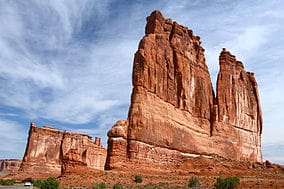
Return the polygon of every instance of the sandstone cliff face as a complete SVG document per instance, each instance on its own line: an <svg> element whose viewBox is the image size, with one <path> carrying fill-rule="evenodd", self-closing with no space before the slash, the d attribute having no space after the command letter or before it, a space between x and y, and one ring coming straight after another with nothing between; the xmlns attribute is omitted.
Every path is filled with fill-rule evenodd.
<svg viewBox="0 0 284 189"><path fill-rule="evenodd" d="M179 164L185 157L203 155L208 156L217 155L231 159L251 161L261 161L260 139L262 124L261 111L256 82L252 73L247 73L240 62L236 61L235 57L225 50L220 54L220 71L217 85L217 97L214 97L211 81L200 40L198 36L194 36L191 30L174 22L170 19L165 19L159 11L155 11L148 17L144 36L140 43L134 58L133 73L132 79L133 83L133 88L130 107L127 121L118 121L108 133L108 153L106 165L107 169L117 168L136 163L148 165L157 169L166 169Z"/></svg>
<svg viewBox="0 0 284 189"><path fill-rule="evenodd" d="M94 142L91 137L86 135L75 133L68 133L70 132L56 130L56 129L49 126L45 126L39 129L33 122L30 128L27 146L21 167L21 170L25 172L40 173L61 174L62 171L68 171L65 169L72 167L79 166L83 166L103 170L105 162L106 156L106 149L102 147L99 137Z"/></svg>
<svg viewBox="0 0 284 189"><path fill-rule="evenodd" d="M1 160L0 161L0 171L18 171L18 168L19 170L21 164L21 160L15 159L3 159Z"/></svg>
<svg viewBox="0 0 284 189"><path fill-rule="evenodd" d="M217 139L216 141L226 144L218 153L224 156L224 152L228 153L230 158L233 158L239 160L246 159L261 162L262 160L261 145L262 123L262 115L257 84L253 73L247 72L244 69L242 62L236 60L235 56L231 55L226 49L223 49L219 58L220 69L217 81L217 94L216 105L214 110L216 115L213 130L213 134ZM224 149L229 149L229 153Z"/></svg>

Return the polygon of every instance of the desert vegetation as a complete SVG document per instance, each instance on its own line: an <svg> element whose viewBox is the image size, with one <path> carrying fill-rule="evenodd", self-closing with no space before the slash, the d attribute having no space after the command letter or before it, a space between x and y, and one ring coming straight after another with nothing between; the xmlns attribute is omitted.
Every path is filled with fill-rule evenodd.
<svg viewBox="0 0 284 189"><path fill-rule="evenodd" d="M33 182L33 186L34 186L41 189L58 189L59 187L59 181L58 181L53 177L49 177L48 179L44 180L34 180Z"/></svg>
<svg viewBox="0 0 284 189"><path fill-rule="evenodd" d="M189 181L188 185L190 188L194 188L195 186L195 188L200 187L200 182L198 178L196 177L192 177Z"/></svg>
<svg viewBox="0 0 284 189"><path fill-rule="evenodd" d="M217 181L215 185L214 186L215 189L237 189L237 188L240 183L240 179L237 177L227 177L225 178L217 178Z"/></svg>
<svg viewBox="0 0 284 189"><path fill-rule="evenodd" d="M138 175L135 175L135 177L134 181L137 183L142 183L143 179L142 176Z"/></svg>
<svg viewBox="0 0 284 189"><path fill-rule="evenodd" d="M115 189L122 189L123 188L121 184L120 183L116 183L115 186L114 184L112 188Z"/></svg>
<svg viewBox="0 0 284 189"><path fill-rule="evenodd" d="M1 185L6 186L10 186L15 184L15 179L4 179L6 180L1 180L0 183Z"/></svg>
<svg viewBox="0 0 284 189"><path fill-rule="evenodd" d="M95 189L106 189L106 183L104 182L100 182L96 183L93 183L93 184L92 188Z"/></svg>

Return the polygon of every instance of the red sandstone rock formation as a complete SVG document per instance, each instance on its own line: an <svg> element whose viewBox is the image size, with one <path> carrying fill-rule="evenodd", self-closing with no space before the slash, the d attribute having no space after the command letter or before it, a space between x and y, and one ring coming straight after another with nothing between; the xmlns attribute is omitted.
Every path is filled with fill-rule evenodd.
<svg viewBox="0 0 284 189"><path fill-rule="evenodd" d="M0 161L0 171L18 171L18 168L19 170L21 164L21 160L15 159L3 159L1 160Z"/></svg>
<svg viewBox="0 0 284 189"><path fill-rule="evenodd" d="M68 133L70 132L56 130L56 129L49 126L45 126L39 129L33 122L30 128L27 146L21 167L21 170L25 172L38 173L48 173L57 175L61 174L61 171L66 171L67 168L79 166L83 166L91 168L103 170L104 168L106 156L106 149L102 147L99 137L94 142L91 137L86 135L75 133Z"/></svg>
<svg viewBox="0 0 284 189"><path fill-rule="evenodd" d="M236 60L235 56L231 55L226 49L223 49L219 58L220 69L217 81L217 95L214 115L215 115L213 126L213 135L216 139L215 145L222 144L222 148L217 148L216 153L224 157L228 157L232 159L253 161L260 162L262 161L261 143L262 125L262 115L257 84L253 73L247 72L244 69L242 62Z"/></svg>
<svg viewBox="0 0 284 189"><path fill-rule="evenodd" d="M165 169L180 165L186 157L203 155L208 156L216 155L235 160L256 161L262 161L260 142L262 126L262 118L257 85L252 73L247 73L241 63L236 61L235 57L228 52L223 50L220 56L220 71L217 85L217 97L215 98L207 66L205 62L204 53L199 37L193 35L191 30L174 22L170 19L165 19L159 11L155 11L148 17L144 36L140 43L134 59L133 74L132 78L133 88L130 107L127 121L118 121L108 133L108 153L106 165L106 169L121 168L139 163L140 168L145 167L156 169Z"/></svg>

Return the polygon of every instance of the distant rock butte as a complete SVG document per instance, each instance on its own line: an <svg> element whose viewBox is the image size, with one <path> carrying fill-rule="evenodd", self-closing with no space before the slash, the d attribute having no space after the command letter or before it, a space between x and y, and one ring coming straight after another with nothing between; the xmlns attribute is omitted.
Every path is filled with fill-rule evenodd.
<svg viewBox="0 0 284 189"><path fill-rule="evenodd" d="M121 120L116 123L108 133L108 145L106 165L106 169L119 169L137 167L144 169L164 170L179 166L187 157L204 156L209 158L216 155L229 159L240 161L262 162L261 144L262 122L262 116L257 84L253 74L245 71L243 64L224 48L221 53L219 59L220 69L217 81L217 92L215 96L204 56L204 50L201 45L200 38L187 28L169 19L165 19L159 11L154 11L148 18L144 36L140 43L134 58L133 73L132 77L133 87L129 112L127 121Z"/></svg>
<svg viewBox="0 0 284 189"><path fill-rule="evenodd" d="M27 145L25 153L22 164L20 170L27 173L47 173L52 174L59 175L63 172L67 172L74 169L85 167L103 170L104 168L106 157L106 149L102 147L100 139L96 137L94 142L91 137L87 135L56 130L55 128L49 126L45 126L41 128L37 127L34 123L31 123Z"/></svg>
<svg viewBox="0 0 284 189"><path fill-rule="evenodd" d="M15 172L13 171L18 171L19 168L21 164L21 160L17 159L0 159L0 171L10 171Z"/></svg>

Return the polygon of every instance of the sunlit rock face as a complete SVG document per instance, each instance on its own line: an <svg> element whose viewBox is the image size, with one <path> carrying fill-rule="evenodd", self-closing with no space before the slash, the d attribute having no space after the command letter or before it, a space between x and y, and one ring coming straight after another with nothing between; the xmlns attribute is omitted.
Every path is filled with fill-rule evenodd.
<svg viewBox="0 0 284 189"><path fill-rule="evenodd" d="M41 128L37 127L33 122L30 128L28 140L25 153L21 167L21 170L25 172L38 173L44 173L57 174L59 175L69 167L83 166L96 169L103 170L104 168L106 156L106 149L102 147L99 137L94 142L91 137L87 135L76 133L72 133L65 131L59 131L54 128L49 126L45 126Z"/></svg>
<svg viewBox="0 0 284 189"><path fill-rule="evenodd" d="M262 125L262 115L259 95L257 83L253 73L245 71L242 62L236 60L235 56L230 54L226 49L223 49L219 57L220 70L218 75L217 84L217 92L216 105L214 110L215 118L213 125L213 136L216 138L217 144L223 144L221 149L217 149L217 154L233 159L260 162L262 161L261 143Z"/></svg>
<svg viewBox="0 0 284 189"><path fill-rule="evenodd" d="M204 56L204 50L201 45L200 38L194 35L191 30L169 19L165 19L159 11L154 11L147 19L147 24L145 30L145 35L141 41L134 57L132 81L133 87L129 112L127 120L118 121L108 133L108 153L106 165L107 169L121 168L134 166L139 164L139 168L156 169L169 169L180 165L186 157L190 157L202 155L208 157L215 155L230 159L255 162L262 161L261 146L262 117L257 85L253 74L245 71L242 63L238 61L224 48L220 55L220 70L217 83L217 93L215 97L208 69Z"/></svg>

